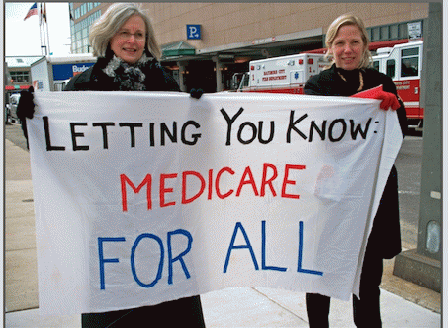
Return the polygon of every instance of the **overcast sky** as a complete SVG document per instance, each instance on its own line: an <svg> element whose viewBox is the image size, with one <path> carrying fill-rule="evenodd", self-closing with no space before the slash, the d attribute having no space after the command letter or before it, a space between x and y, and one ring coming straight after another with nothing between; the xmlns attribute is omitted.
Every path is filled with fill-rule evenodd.
<svg viewBox="0 0 448 328"><path fill-rule="evenodd" d="M41 46L41 41L39 19L39 15L30 16L25 22L24 19L34 2L5 2L5 28L4 32L5 42L5 56L38 56L43 54ZM55 3L47 2L46 7L48 28L49 36L50 50L54 55L61 56L69 54L70 50L70 29L68 7L68 2L62 3ZM37 7L40 8L40 2Z"/></svg>

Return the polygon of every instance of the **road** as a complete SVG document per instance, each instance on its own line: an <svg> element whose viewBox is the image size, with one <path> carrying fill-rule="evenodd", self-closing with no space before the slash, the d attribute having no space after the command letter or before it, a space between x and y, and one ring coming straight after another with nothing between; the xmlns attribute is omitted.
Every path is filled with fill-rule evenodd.
<svg viewBox="0 0 448 328"><path fill-rule="evenodd" d="M421 171L423 147L423 138L420 136L411 136L407 135L404 140L396 161L396 166L398 171L400 212L403 247L409 249L417 248L417 241L418 225L420 201Z"/></svg>
<svg viewBox="0 0 448 328"><path fill-rule="evenodd" d="M421 167L423 147L422 148L423 141L422 137L418 135L407 135L404 140L400 151L396 161L396 166L398 171L399 181L399 192L400 210L402 234L403 246L406 249L412 249L417 247L418 220L419 216ZM19 124L9 124L5 126L5 138L22 148L27 150L27 145L23 133Z"/></svg>

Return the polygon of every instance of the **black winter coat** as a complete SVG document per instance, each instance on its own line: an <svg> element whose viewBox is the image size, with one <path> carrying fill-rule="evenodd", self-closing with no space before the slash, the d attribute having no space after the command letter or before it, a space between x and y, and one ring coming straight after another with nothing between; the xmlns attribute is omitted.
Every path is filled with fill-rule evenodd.
<svg viewBox="0 0 448 328"><path fill-rule="evenodd" d="M396 167L393 166L387 181L373 225L372 230L367 245L368 248L382 258L389 259L397 255L401 252L401 239L398 192L398 179ZM334 64L330 69L322 71L319 75L313 76L305 85L305 94L312 95L337 96L350 96L358 92L359 82L358 71L346 72L348 71L340 71L347 81L344 81L337 72L337 69ZM383 90L397 95L396 87L393 81L387 76L371 68L367 68L362 71L364 85L361 91L375 87L381 84L383 85ZM400 124L403 134L407 132L407 126L405 109L403 104L400 99L401 106L397 111Z"/></svg>
<svg viewBox="0 0 448 328"><path fill-rule="evenodd" d="M95 64L83 73L73 77L64 89L64 91L118 91L119 87L118 83L113 81L115 80L102 71L107 65L110 59L103 58L99 58ZM142 70L146 77L144 83L146 87L146 91L181 91L176 81L167 73L164 70L154 58L144 66Z"/></svg>
<svg viewBox="0 0 448 328"><path fill-rule="evenodd" d="M81 319L83 327L126 326L138 326L148 318L151 317L156 324L163 321L164 324L170 326L182 326L205 327L200 296L196 295L151 306L144 306L128 310L122 310L99 313L83 313ZM109 59L103 58L99 58L95 64L83 73L73 77L63 91L115 91L119 90L119 84L102 71L107 66ZM179 87L176 81L168 74L164 70L156 60L149 61L142 70L146 77L144 83L147 91L180 91ZM175 316L169 315L176 312ZM125 318L118 322L121 318Z"/></svg>

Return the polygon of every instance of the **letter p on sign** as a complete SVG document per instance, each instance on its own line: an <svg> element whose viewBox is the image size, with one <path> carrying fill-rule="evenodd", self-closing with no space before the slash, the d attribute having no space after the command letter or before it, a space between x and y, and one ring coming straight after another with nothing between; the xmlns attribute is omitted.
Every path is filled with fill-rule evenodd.
<svg viewBox="0 0 448 328"><path fill-rule="evenodd" d="M201 40L201 25L187 25L187 40Z"/></svg>

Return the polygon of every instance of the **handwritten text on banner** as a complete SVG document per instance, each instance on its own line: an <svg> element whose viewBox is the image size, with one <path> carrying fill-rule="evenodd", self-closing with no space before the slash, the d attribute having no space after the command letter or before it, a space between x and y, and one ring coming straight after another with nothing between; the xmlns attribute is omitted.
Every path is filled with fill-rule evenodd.
<svg viewBox="0 0 448 328"><path fill-rule="evenodd" d="M199 101L181 93L123 92L55 92L36 94L36 116L28 122L35 198L38 253L40 309L48 313L71 313L107 311L153 304L232 286L264 286L319 293L346 300L358 289L359 269L365 244L382 191L403 138L395 112L380 110L376 100L308 96L228 93L206 94Z"/></svg>

